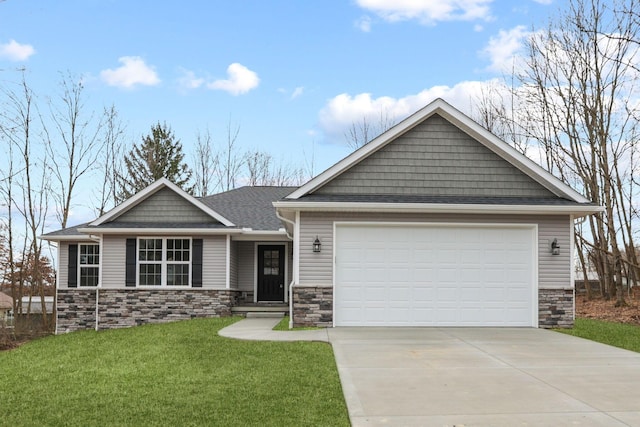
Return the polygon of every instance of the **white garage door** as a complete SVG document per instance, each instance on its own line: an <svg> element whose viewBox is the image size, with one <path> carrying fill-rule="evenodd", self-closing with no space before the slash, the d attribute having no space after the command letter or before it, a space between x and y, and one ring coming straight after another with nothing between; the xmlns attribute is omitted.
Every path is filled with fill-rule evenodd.
<svg viewBox="0 0 640 427"><path fill-rule="evenodd" d="M537 318L534 308L537 300L534 282L537 272L535 265L536 251L534 243L535 230L532 226L523 227L468 225L392 225L336 224L335 260L334 319L336 326L536 326Z"/></svg>

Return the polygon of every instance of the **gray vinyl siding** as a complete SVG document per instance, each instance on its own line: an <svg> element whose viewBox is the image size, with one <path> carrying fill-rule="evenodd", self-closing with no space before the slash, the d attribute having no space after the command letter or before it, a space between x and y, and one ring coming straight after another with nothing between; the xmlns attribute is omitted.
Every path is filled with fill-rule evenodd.
<svg viewBox="0 0 640 427"><path fill-rule="evenodd" d="M125 288L126 258L126 236L103 236L103 243L101 256L102 258L102 288Z"/></svg>
<svg viewBox="0 0 640 427"><path fill-rule="evenodd" d="M163 188L126 212L115 219L111 223L150 222L167 222L190 223L219 223L217 221L177 194L169 188Z"/></svg>
<svg viewBox="0 0 640 427"><path fill-rule="evenodd" d="M126 255L126 238L138 238L134 236L103 236L102 267L102 287L107 288L125 288ZM208 236L203 238L203 288L226 288L226 236ZM193 236L193 238L198 238L201 236ZM64 284L66 288L66 276Z"/></svg>
<svg viewBox="0 0 640 427"><path fill-rule="evenodd" d="M462 214L386 214L364 213L314 213L302 212L300 231L300 285L333 285L333 230L335 221L408 222L426 223L431 222L466 223L491 223L538 224L538 285L540 289L553 289L572 288L569 250L572 227L569 216L470 215ZM561 253L558 257L550 254L549 244L556 237L561 247ZM323 245L320 253L313 253L311 244L317 235Z"/></svg>
<svg viewBox="0 0 640 427"><path fill-rule="evenodd" d="M556 198L554 194L490 150L450 123L440 116L434 115L361 161L313 193L322 195L351 194L462 196L510 197L543 197Z"/></svg>
<svg viewBox="0 0 640 427"><path fill-rule="evenodd" d="M226 288L226 236L210 236L204 238L203 245L203 288Z"/></svg>
<svg viewBox="0 0 640 427"><path fill-rule="evenodd" d="M242 291L247 291L254 292L255 274L255 242L251 241L242 241L238 242L238 251L237 255L238 259L238 289Z"/></svg>
<svg viewBox="0 0 640 427"><path fill-rule="evenodd" d="M238 242L232 241L230 247L231 251L230 274L230 289L238 289L238 261L237 257L238 249L237 251Z"/></svg>
<svg viewBox="0 0 640 427"><path fill-rule="evenodd" d="M61 241L58 245L58 266L59 266L57 275L58 279L58 289L64 289L68 288L68 251L69 243Z"/></svg>

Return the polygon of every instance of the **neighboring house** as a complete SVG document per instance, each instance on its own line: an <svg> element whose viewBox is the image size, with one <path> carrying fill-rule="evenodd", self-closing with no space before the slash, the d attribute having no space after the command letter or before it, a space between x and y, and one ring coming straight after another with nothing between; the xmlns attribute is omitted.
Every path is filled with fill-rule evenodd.
<svg viewBox="0 0 640 427"><path fill-rule="evenodd" d="M573 220L602 210L444 101L436 100L299 188L273 187L245 187L200 199L190 196L166 180L158 181L93 222L42 236L58 243L57 332L88 328L102 329L203 316L226 316L238 305L288 303L294 325L351 326L502 326L551 327L572 325L574 316Z"/></svg>
<svg viewBox="0 0 640 427"><path fill-rule="evenodd" d="M42 314L42 304L40 296L23 296L21 299L22 315L33 314ZM47 314L53 314L54 303L56 298L52 296L45 296L44 299L45 305L45 309Z"/></svg>
<svg viewBox="0 0 640 427"><path fill-rule="evenodd" d="M0 291L0 327L4 323L9 323L12 319L13 301L12 297Z"/></svg>

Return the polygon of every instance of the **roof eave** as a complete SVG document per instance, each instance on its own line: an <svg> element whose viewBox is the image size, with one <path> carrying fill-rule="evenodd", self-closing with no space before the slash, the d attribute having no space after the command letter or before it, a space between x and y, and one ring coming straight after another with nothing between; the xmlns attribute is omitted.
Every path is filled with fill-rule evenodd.
<svg viewBox="0 0 640 427"><path fill-rule="evenodd" d="M316 211L335 212L341 211L356 212L387 212L410 213L414 212L425 213L459 213L514 214L530 214L545 215L564 214L579 217L601 212L605 209L601 206L585 205L571 205L567 206L549 205L507 205L485 204L458 204L436 203L374 203L352 202L304 202L283 201L273 203L277 209L307 211L312 212Z"/></svg>
<svg viewBox="0 0 640 427"><path fill-rule="evenodd" d="M147 234L180 235L216 235L239 234L243 233L242 229L234 228L213 229L201 228L148 228L138 227L116 228L107 228L89 227L79 229L80 232L96 235L116 235L131 234L140 235Z"/></svg>

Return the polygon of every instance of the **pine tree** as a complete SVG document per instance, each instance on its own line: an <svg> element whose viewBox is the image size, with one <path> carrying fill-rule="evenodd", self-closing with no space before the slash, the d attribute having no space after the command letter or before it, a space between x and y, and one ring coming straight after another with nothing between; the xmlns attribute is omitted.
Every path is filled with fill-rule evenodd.
<svg viewBox="0 0 640 427"><path fill-rule="evenodd" d="M161 178L166 178L187 192L193 194L193 187L190 183L192 172L186 163L183 163L184 155L181 142L177 139L167 124L158 123L151 127L151 133L143 138L139 145L135 145L124 159L125 167L125 174L119 177L121 189L119 196L120 203Z"/></svg>

